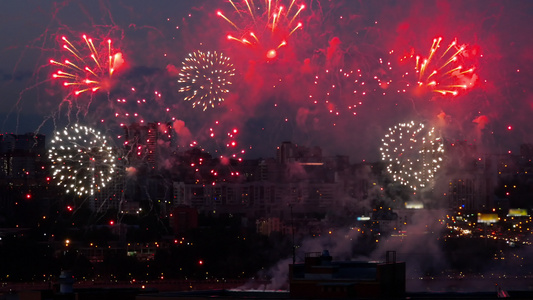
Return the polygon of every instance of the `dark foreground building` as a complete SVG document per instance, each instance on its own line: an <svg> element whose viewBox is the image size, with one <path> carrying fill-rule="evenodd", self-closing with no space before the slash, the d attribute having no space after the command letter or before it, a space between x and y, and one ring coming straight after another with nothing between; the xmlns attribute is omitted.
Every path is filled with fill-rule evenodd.
<svg viewBox="0 0 533 300"><path fill-rule="evenodd" d="M505 291L499 288L493 291L477 292L406 292L405 262L396 262L396 256L394 251L388 251L385 262L334 261L327 251L307 254L303 263L289 265L289 274L290 290L241 290L237 286L243 286L245 282L170 281L157 284L152 283L136 287L123 286L119 283L110 282L101 286L78 288L72 286L73 282L66 274L62 274L53 289L46 289L38 290L31 286L19 287L18 291L0 291L0 300L188 300L211 300L215 298L222 300L287 300L304 299L309 300L350 299L425 300L446 300L459 299L463 300L494 299L505 297L522 300L533 299L533 291Z"/></svg>
<svg viewBox="0 0 533 300"><path fill-rule="evenodd" d="M289 265L290 294L291 298L303 298L307 299L316 298L328 299L333 298L399 298L405 296L406 280L404 262L396 262L396 252L387 252L387 261L381 262L337 261L333 261L327 250L322 253L308 253L305 258L305 263Z"/></svg>

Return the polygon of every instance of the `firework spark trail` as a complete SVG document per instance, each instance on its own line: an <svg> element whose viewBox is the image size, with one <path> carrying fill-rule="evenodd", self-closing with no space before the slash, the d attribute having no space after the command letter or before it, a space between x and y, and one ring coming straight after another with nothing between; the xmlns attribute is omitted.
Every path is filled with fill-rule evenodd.
<svg viewBox="0 0 533 300"><path fill-rule="evenodd" d="M210 126L204 127L197 132L197 134L200 138L191 142L188 147L194 148L198 148L203 151L211 153L224 164L228 164L232 160L239 162L243 161L242 157L246 152L244 148L242 148L238 140L238 136L241 131L235 126L228 125L223 122L217 120Z"/></svg>
<svg viewBox="0 0 533 300"><path fill-rule="evenodd" d="M235 69L229 58L218 52L203 52L199 50L189 54L182 63L182 67L179 74L178 82L181 86L179 92L185 94L184 101L192 101L192 107L201 106L205 112L209 107L213 108L221 103L225 100L224 96L230 92L228 88L232 83L232 79L235 74Z"/></svg>
<svg viewBox="0 0 533 300"><path fill-rule="evenodd" d="M283 1L275 0L277 1L268 0L255 2L254 0L245 0L239 3L230 1L236 15L235 21L232 17L226 16L221 10L217 11L217 15L226 21L234 31L227 35L227 39L238 42L260 52L262 58L272 59L277 58L279 48L287 46L289 38L299 29L303 27L302 22L295 22L305 8L305 4L297 5L295 0L291 0L288 6L282 4Z"/></svg>
<svg viewBox="0 0 533 300"><path fill-rule="evenodd" d="M114 118L112 122L121 128L116 138L124 146L125 152L124 156L131 158L130 160L134 165L141 162L145 157L150 156L150 144L155 145L150 139L155 139L159 142L163 141L166 143L175 138L181 139L184 137L173 137L174 125L177 120L177 116L170 107L165 106L160 92L154 91L150 97L140 97L136 92L136 88L131 88L132 93L127 97L117 98L114 102L113 106L114 110ZM107 120L101 120L102 123Z"/></svg>
<svg viewBox="0 0 533 300"><path fill-rule="evenodd" d="M239 172L233 168L233 162L241 163L243 160L242 156L245 154L245 150L241 148L237 138L240 131L238 128L234 127L229 130L224 131L224 129L221 125L220 121L215 121L215 125L209 128L209 138L216 144L214 152L220 161L220 166L211 171L216 177L223 169L227 169L226 176L236 177L241 176ZM213 181L212 185L215 185L215 181Z"/></svg>
<svg viewBox="0 0 533 300"><path fill-rule="evenodd" d="M401 60L414 61L414 68L412 73L417 77L417 87L427 89L445 96L449 95L456 96L468 89L473 87L477 79L474 66L467 67L465 66L467 55L467 46L458 44L457 40L452 41L449 45L445 47L441 45L442 37L434 38L427 57L423 58L422 56L412 53L403 57ZM405 72L404 77L409 76L409 72Z"/></svg>
<svg viewBox="0 0 533 300"><path fill-rule="evenodd" d="M382 140L382 147L380 148L382 160L387 164L387 170L392 176L394 181L398 182L411 188L415 193L428 187L434 177L436 172L441 168L444 150L444 146L441 138L437 137L434 128L426 128L423 123L416 124L414 121L407 123L401 123L389 129L389 131Z"/></svg>
<svg viewBox="0 0 533 300"><path fill-rule="evenodd" d="M113 102L114 116L115 123L122 127L132 123L138 123L142 125L146 124L150 122L173 121L177 119L176 115L172 112L170 107L164 105L161 92L157 91L153 91L149 97L143 97L138 94L136 88L132 87L130 95L123 97L119 97ZM106 120L102 119L101 121L103 124Z"/></svg>
<svg viewBox="0 0 533 300"><path fill-rule="evenodd" d="M63 79L63 86L71 90L71 92L75 97L86 92L95 92L102 89L109 91L111 87L111 78L116 69L120 67L124 61L121 52L117 52L113 49L111 38L100 45L97 50L92 39L83 34L84 48L79 49L64 36L60 39L64 42L62 48L69 58L63 60L62 62L51 59L49 63L60 68L51 77L55 79Z"/></svg>
<svg viewBox="0 0 533 300"><path fill-rule="evenodd" d="M215 125L209 128L209 137L215 142L217 146L214 152L219 155L219 158L227 163L228 160L237 160L238 162L242 162L242 157L245 153L245 150L240 148L237 138L239 133L239 129L235 127L225 132L219 121L215 121Z"/></svg>
<svg viewBox="0 0 533 300"><path fill-rule="evenodd" d="M67 49L90 56L85 57L89 64L89 68L96 67L94 59L90 58L92 48L99 53L94 57L104 63L111 62L111 65L102 65L102 68L110 68L111 75L123 62L121 53L114 50L111 41L105 41L100 45L95 43L89 38L75 42L69 41L58 32L64 30L71 31L68 24L64 23L60 16L68 9L74 7L69 1L58 3L51 3L40 8L46 22L37 27L43 30L37 37L21 48L19 59L15 62L14 72L22 62L35 61L35 71L30 79L36 81L22 90L15 104L9 114L17 110L17 129L18 125L18 116L21 112L20 106L26 93L45 83L49 84L50 81L62 81L63 84L67 82L74 83L70 78L58 78L68 74L57 74L50 76L50 65L54 66L56 70L73 75L80 70L73 71L70 65L67 69L59 64L65 64L64 57L72 63L78 63L78 59ZM69 92L63 99L59 107L48 114L40 125L33 131L39 132L48 121L56 122L56 118L60 115L63 108L68 105L69 123L72 110L75 106L74 99L77 91L81 92L81 85L77 87L71 85L67 88ZM115 24L108 6L103 8L107 10L105 25L96 25L90 14L86 14L82 17L87 17L89 22L94 25L93 29L97 27L98 36L116 36L118 32L123 33L119 26ZM56 53L58 49L62 58L57 61L46 56L51 52ZM33 55L28 59L28 52L32 50L39 50L41 55ZM66 46L57 49L49 44L54 41ZM104 80L101 88L110 83L110 80ZM86 107L80 107L83 111L87 109L91 101L87 101ZM96 79L83 76L83 79L91 81ZM99 74L100 70L92 69L92 71ZM89 50L87 43L93 43ZM46 80L41 79L44 73ZM39 93L39 99L43 94ZM51 93L55 91L47 90ZM32 102L37 99L32 98ZM46 70L43 74L42 70Z"/></svg>
<svg viewBox="0 0 533 300"><path fill-rule="evenodd" d="M335 37L330 40L329 46L313 59L315 62L309 64L318 65L324 65L324 67L319 67L312 79L311 87L308 94L309 103L320 109L323 109L333 116L340 117L348 115L357 116L362 105L366 102L370 101L375 102L382 99L386 99L390 95L394 95L405 93L405 90L397 90L391 89L392 81L390 74L392 69L390 62L385 62L382 58L362 61L360 56L354 53L350 50L342 49L340 39ZM357 60L353 60L353 55L357 55Z"/></svg>
<svg viewBox="0 0 533 300"><path fill-rule="evenodd" d="M336 70L334 68L325 70L315 75L313 83L314 87L308 95L310 102L315 105L323 104L327 112L336 116L340 116L346 113L355 116L357 115L357 110L364 102L368 97L383 96L387 94L385 89L381 87L388 83L382 81L378 75L370 76L366 75L361 69L347 71L341 68Z"/></svg>
<svg viewBox="0 0 533 300"><path fill-rule="evenodd" d="M90 196L104 188L112 180L115 168L115 156L106 139L94 129L76 124L55 133L49 153L49 158L51 162L52 176L59 186L63 187L66 193L73 193L78 196Z"/></svg>
<svg viewBox="0 0 533 300"><path fill-rule="evenodd" d="M235 168L235 164L240 164L243 160L242 156L245 154L245 149L241 147L238 138L240 131L237 127L230 127L231 129L220 121L215 121L213 125L202 128L197 134L201 139L191 141L188 148L183 157L188 157L184 162L192 173L197 183L201 183L214 185L221 180L235 179L241 176L240 172Z"/></svg>

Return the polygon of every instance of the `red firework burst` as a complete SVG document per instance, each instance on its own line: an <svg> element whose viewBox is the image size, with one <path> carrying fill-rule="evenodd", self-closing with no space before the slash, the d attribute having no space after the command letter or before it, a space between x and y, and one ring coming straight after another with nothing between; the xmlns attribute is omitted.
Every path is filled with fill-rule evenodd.
<svg viewBox="0 0 533 300"><path fill-rule="evenodd" d="M49 63L60 68L51 76L55 79L63 79L63 86L69 89L73 95L77 96L86 92L95 92L99 90L109 90L111 86L111 79L114 73L124 62L121 52L118 52L113 48L111 39L103 41L95 46L92 38L82 35L83 41L80 43L84 48L78 48L64 36L61 38L63 43L62 48L68 57L61 62L51 59Z"/></svg>
<svg viewBox="0 0 533 300"><path fill-rule="evenodd" d="M452 41L446 48L441 46L442 37L434 39L428 54L425 58L419 55L410 54L407 59L414 59L415 63L415 71L417 78L417 86L431 90L444 96L449 95L455 96L468 89L473 87L477 79L477 74L475 74L475 67L471 66L465 66L469 57L468 49L466 45L459 45L457 40Z"/></svg>
<svg viewBox="0 0 533 300"><path fill-rule="evenodd" d="M230 24L234 31L227 35L228 40L236 41L260 53L262 58L263 57L270 61L278 56L278 50L283 47L287 46L289 39L297 30L302 28L303 24L297 19L300 15L301 11L305 9L305 4L296 4L296 0L292 0L287 5L283 5L283 0L266 0L262 1L244 0L239 3L229 0L234 10L231 16L227 16L221 11L217 11L217 15L225 20Z"/></svg>

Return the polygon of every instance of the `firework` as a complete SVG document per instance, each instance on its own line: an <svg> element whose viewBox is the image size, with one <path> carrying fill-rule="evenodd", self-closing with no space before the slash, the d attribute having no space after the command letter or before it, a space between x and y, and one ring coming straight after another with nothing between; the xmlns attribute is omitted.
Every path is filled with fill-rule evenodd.
<svg viewBox="0 0 533 300"><path fill-rule="evenodd" d="M427 188L441 166L444 149L443 143L441 138L436 137L434 128L426 128L423 123L416 124L412 121L408 123L401 123L389 129L389 131L382 140L382 146L380 149L382 155L382 159L387 165L387 170L392 176L394 181L410 187L414 192Z"/></svg>
<svg viewBox="0 0 533 300"><path fill-rule="evenodd" d="M233 33L227 35L228 40L232 40L260 51L261 55L269 59L274 59L277 55L280 48L287 46L289 38L298 30L302 28L302 23L297 20L305 6L302 4L296 4L296 0L291 0L287 5L283 5L283 1L279 0L266 0L262 1L244 0L239 3L229 0L234 10L231 17L224 15L222 11L218 11L217 15L225 20L232 27Z"/></svg>
<svg viewBox="0 0 533 300"><path fill-rule="evenodd" d="M211 147L215 158L219 160L219 164L209 171L213 179L214 179L211 184L215 185L218 180L222 180L240 176L239 172L234 169L234 163L242 163L242 156L246 153L238 141L239 129L235 127L231 127L223 126L220 121L215 121L213 126L209 127L208 131L209 141L205 144L213 144Z"/></svg>
<svg viewBox="0 0 533 300"><path fill-rule="evenodd" d="M116 98L113 104L115 121L117 123L122 127L131 123L138 123L143 125L149 122L162 121L175 121L176 117L172 115L170 107L164 105L162 93L156 90L148 95L144 95L143 93L137 93L136 89L132 86L130 95L124 97Z"/></svg>
<svg viewBox="0 0 533 300"><path fill-rule="evenodd" d="M448 46L441 46L442 37L434 39L429 52L428 56L424 58L419 55L411 55L404 57L414 61L418 87L425 88L445 96L450 95L456 96L462 91L474 86L477 76L474 72L475 67L467 67L464 65L468 54L466 50L467 46L458 44L457 40L452 41Z"/></svg>
<svg viewBox="0 0 533 300"><path fill-rule="evenodd" d="M136 127L141 128L147 128L158 123L158 127L162 130L158 130L158 135L164 134L170 140L170 133L165 133L167 130L166 126L175 122L177 119L173 114L170 107L164 105L162 99L162 94L155 90L150 97L143 98L138 95L135 88L131 88L132 92L128 97L117 98L114 104L115 116L114 122L122 128L122 132L116 136L117 140L122 140L125 147L131 150L130 142L139 143L130 139L126 139L127 134ZM146 149L142 150L144 144L140 143L135 151L138 158ZM164 121L162 124L160 121Z"/></svg>
<svg viewBox="0 0 533 300"><path fill-rule="evenodd" d="M202 138L192 141L189 145L190 148L197 148L205 152L211 153L216 158L221 160L222 164L228 164L232 159L238 162L242 162L242 156L245 152L245 149L240 147L241 146L237 139L240 131L236 126L232 127L219 121L214 121L213 125L202 129L196 134Z"/></svg>
<svg viewBox="0 0 533 300"><path fill-rule="evenodd" d="M315 88L311 90L308 97L312 104L317 105L323 105L328 113L338 116L346 112L352 115L357 115L357 108L361 106L368 95L377 95L377 93L386 94L379 87L382 83L378 76L367 77L360 69L347 71L340 69L331 71L327 69L315 75L313 84Z"/></svg>
<svg viewBox="0 0 533 300"><path fill-rule="evenodd" d="M189 54L182 63L182 67L179 74L178 83L183 84L178 91L186 95L184 100L192 102L193 107L199 106L203 107L204 112L209 107L215 108L215 104L219 104L225 100L225 94L229 93L228 86L232 84L231 80L235 73L235 69L229 58L218 52L207 52L197 51Z"/></svg>
<svg viewBox="0 0 533 300"><path fill-rule="evenodd" d="M83 35L83 48L78 48L71 42L66 37L62 37L63 44L62 48L69 58L61 62L60 61L50 60L51 64L60 68L51 76L55 79L62 79L65 87L71 89L74 96L87 92L95 92L101 90L109 90L111 86L111 79L113 74L123 63L122 53L116 52L113 48L111 39L100 43L97 48L93 40L85 35Z"/></svg>
<svg viewBox="0 0 533 300"><path fill-rule="evenodd" d="M225 126L220 121L215 121L213 125L208 127L203 128L196 134L201 138L198 140L191 141L183 156L185 159L182 165L190 167L189 171L194 175L196 183L200 183L214 185L221 180L224 181L233 178L237 178L241 175L234 167L236 163L241 163L243 160L242 156L246 151L241 147L237 137L240 131L238 128Z"/></svg>
<svg viewBox="0 0 533 300"><path fill-rule="evenodd" d="M105 187L107 183L111 181L115 168L115 158L113 154L112 148L108 146L107 141L100 133L93 129L88 127L76 124L55 133L49 152L49 158L51 162L52 176L55 181L57 181L57 185L65 188L66 193L73 193L79 196L92 195Z"/></svg>
<svg viewBox="0 0 533 300"><path fill-rule="evenodd" d="M134 123L126 125L122 125L122 129L125 135L116 137L119 139L123 139L123 145L125 153L124 157L125 157L130 166L145 165L149 166L153 168L159 167L159 159L162 155L162 151L168 148L173 138L173 128L171 122L149 122L151 123L144 124Z"/></svg>
<svg viewBox="0 0 533 300"><path fill-rule="evenodd" d="M228 163L230 159L236 160L242 163L242 159L241 155L245 154L245 149L240 149L237 139L239 132L238 128L231 128L228 132L227 128L224 132L224 128L221 125L219 121L215 121L214 126L210 127L208 132L209 136L215 143L214 151L219 157L224 165Z"/></svg>

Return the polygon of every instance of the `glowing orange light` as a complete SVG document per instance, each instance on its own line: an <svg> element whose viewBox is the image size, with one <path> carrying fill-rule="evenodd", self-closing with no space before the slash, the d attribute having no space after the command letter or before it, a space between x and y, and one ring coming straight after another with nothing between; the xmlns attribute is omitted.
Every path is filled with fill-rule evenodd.
<svg viewBox="0 0 533 300"><path fill-rule="evenodd" d="M268 51L266 56L268 57L266 58L272 59L276 57L277 55L277 51L274 49L272 49Z"/></svg>

